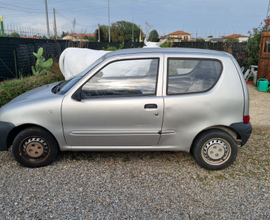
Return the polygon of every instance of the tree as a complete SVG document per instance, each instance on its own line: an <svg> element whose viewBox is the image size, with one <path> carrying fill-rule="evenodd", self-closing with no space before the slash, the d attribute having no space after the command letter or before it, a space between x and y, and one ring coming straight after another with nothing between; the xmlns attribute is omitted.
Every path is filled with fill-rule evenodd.
<svg viewBox="0 0 270 220"><path fill-rule="evenodd" d="M16 32L14 32L10 34L10 37L15 37L20 38L20 35Z"/></svg>
<svg viewBox="0 0 270 220"><path fill-rule="evenodd" d="M150 40L152 42L158 42L159 41L159 37L158 33L155 29L150 32L148 40Z"/></svg>
<svg viewBox="0 0 270 220"><path fill-rule="evenodd" d="M114 23L111 26L111 36L112 42L124 42L124 32L120 30L122 29Z"/></svg>
<svg viewBox="0 0 270 220"><path fill-rule="evenodd" d="M104 42L108 42L109 40L108 30L108 26L106 25L100 25L101 30L102 29L104 36L103 35L103 40Z"/></svg>
<svg viewBox="0 0 270 220"><path fill-rule="evenodd" d="M239 39L234 37L226 37L228 38L224 41L227 43L239 43Z"/></svg>
<svg viewBox="0 0 270 220"><path fill-rule="evenodd" d="M111 24L120 28L114 29L118 32L112 34L118 39L124 36L124 42L131 42L132 40L132 29L133 23L126 21L118 21L114 23ZM135 23L134 25L134 40L139 38L141 30L140 29ZM119 40L118 42L120 42Z"/></svg>
<svg viewBox="0 0 270 220"><path fill-rule="evenodd" d="M104 41L104 34L102 29L100 28L101 29L96 29L95 32L95 37L97 40L97 41L101 40L99 41L102 42Z"/></svg>
<svg viewBox="0 0 270 220"><path fill-rule="evenodd" d="M70 33L62 31L61 38L62 38L68 35Z"/></svg>
<svg viewBox="0 0 270 220"><path fill-rule="evenodd" d="M87 40L91 42L95 42L96 41L96 37L94 36L86 36L86 35L82 37L84 38L82 39Z"/></svg>
<svg viewBox="0 0 270 220"><path fill-rule="evenodd" d="M204 42L206 41L202 38L198 38L197 37L196 42Z"/></svg>
<svg viewBox="0 0 270 220"><path fill-rule="evenodd" d="M132 40L132 29L133 23L125 21L118 21L116 22L111 24L110 31L111 41L114 42L131 42ZM100 25L100 38L101 42L108 42L108 26L106 25ZM141 30L135 23L134 25L134 40L139 39L140 34ZM98 41L98 29L96 29L95 32L95 36Z"/></svg>
<svg viewBox="0 0 270 220"><path fill-rule="evenodd" d="M100 25L99 27L100 31L100 41L103 42L108 42L108 26L104 25ZM98 29L96 29L95 32L95 37L97 41L99 40L98 31Z"/></svg>

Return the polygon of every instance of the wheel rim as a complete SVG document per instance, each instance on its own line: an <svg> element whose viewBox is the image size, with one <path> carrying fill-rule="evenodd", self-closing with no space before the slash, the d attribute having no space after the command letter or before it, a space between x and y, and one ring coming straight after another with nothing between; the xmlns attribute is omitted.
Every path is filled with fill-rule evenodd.
<svg viewBox="0 0 270 220"><path fill-rule="evenodd" d="M224 139L218 138L213 138L204 143L201 153L203 160L207 163L211 165L220 165L224 163L230 158L231 154L231 147L229 143Z"/></svg>
<svg viewBox="0 0 270 220"><path fill-rule="evenodd" d="M20 148L21 156L25 157L23 158L31 162L36 162L34 163L40 162L46 159L48 156L50 152L50 149L48 144L46 140L40 137L28 137L21 142Z"/></svg>

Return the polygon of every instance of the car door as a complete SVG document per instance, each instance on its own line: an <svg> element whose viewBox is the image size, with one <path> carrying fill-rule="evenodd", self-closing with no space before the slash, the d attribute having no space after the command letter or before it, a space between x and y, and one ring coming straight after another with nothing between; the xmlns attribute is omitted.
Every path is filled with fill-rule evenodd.
<svg viewBox="0 0 270 220"><path fill-rule="evenodd" d="M230 107L224 106L225 101L220 101L221 97L229 97L226 95L222 96L221 94L217 95L217 91L213 92L215 85L217 84L222 72L222 64L220 60L206 57L200 58L184 55L186 57L169 56L165 56L167 73L164 77L165 85L163 89L164 95L164 118L162 130L162 136L160 142L161 145L165 145L176 146L178 150L188 151L196 135L205 128L217 125L226 120L226 111L230 111L230 115L235 107ZM234 90L230 91L226 89L226 93L231 93L232 97ZM220 115L224 115L223 119L221 119Z"/></svg>
<svg viewBox="0 0 270 220"><path fill-rule="evenodd" d="M68 145L73 146L148 146L155 145L159 142L163 116L163 97L157 93L158 87L158 79L160 68L160 57L156 58L134 59L119 60L109 63L99 70L80 87L81 91L81 101L74 100L73 98L68 96L64 98L62 106L63 126L65 138Z"/></svg>

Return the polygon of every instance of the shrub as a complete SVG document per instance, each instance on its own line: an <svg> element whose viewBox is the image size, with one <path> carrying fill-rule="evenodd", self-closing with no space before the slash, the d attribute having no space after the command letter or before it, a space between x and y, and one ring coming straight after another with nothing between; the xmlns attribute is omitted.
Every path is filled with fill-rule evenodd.
<svg viewBox="0 0 270 220"><path fill-rule="evenodd" d="M123 41L119 46L119 48L118 48L114 46L109 46L108 44L107 48L106 50L103 46L102 50L109 51L113 51L120 50L124 48L125 42ZM132 43L131 48L135 46L133 45Z"/></svg>
<svg viewBox="0 0 270 220"><path fill-rule="evenodd" d="M246 49L246 53L245 54L246 57L245 62L246 63L250 65L258 65L260 48L259 49L261 38L262 31L263 32L269 32L270 30L270 18L269 16L265 19L264 20L264 24L261 22L260 26L257 28L253 28L253 32L248 31L250 35L245 49Z"/></svg>
<svg viewBox="0 0 270 220"><path fill-rule="evenodd" d="M18 79L6 80L2 82L0 82L0 107L3 107L2 106L21 94L28 91L41 86L55 82L60 81L62 81L64 78L62 74L52 73L50 73L46 75L40 75L36 76L26 77Z"/></svg>

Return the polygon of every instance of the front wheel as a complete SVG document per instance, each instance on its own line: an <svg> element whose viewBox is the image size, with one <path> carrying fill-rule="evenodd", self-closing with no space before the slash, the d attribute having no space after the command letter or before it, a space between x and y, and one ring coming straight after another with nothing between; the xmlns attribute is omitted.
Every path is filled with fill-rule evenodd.
<svg viewBox="0 0 270 220"><path fill-rule="evenodd" d="M19 133L15 138L13 144L12 149L14 156L18 162L25 166L30 167L40 167L48 165L52 163L56 159L58 152L58 144L53 136L47 131L43 129L36 127L32 127L24 130Z"/></svg>
<svg viewBox="0 0 270 220"><path fill-rule="evenodd" d="M193 156L199 165L204 168L211 170L218 170L226 168L234 162L237 156L238 148L234 139L230 134L222 130L214 129L210 129L212 130L205 131L198 135L193 144L192 148Z"/></svg>

